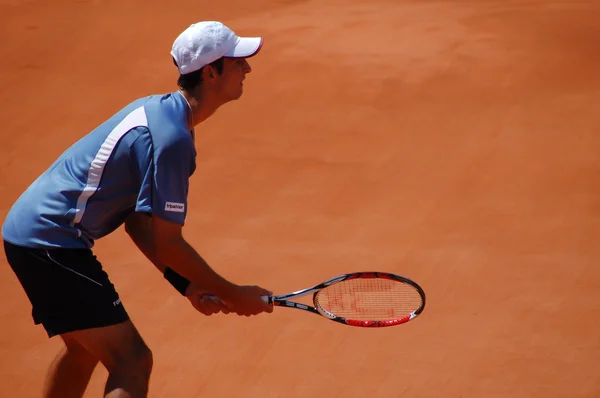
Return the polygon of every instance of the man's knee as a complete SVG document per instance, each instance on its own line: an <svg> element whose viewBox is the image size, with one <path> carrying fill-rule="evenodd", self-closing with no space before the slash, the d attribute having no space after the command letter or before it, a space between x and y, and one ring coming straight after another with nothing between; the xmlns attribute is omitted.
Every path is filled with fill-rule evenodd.
<svg viewBox="0 0 600 398"><path fill-rule="evenodd" d="M105 364L109 373L118 373L125 376L129 375L137 377L149 377L153 367L153 356L152 352L146 344L142 341L138 341L130 349L122 353L114 353L110 362L110 363Z"/></svg>
<svg viewBox="0 0 600 398"><path fill-rule="evenodd" d="M130 321L127 321L116 325L79 331L71 333L69 337L74 339L84 348L94 355L105 367L111 373L117 373L128 378L133 377L137 379L141 377L148 378L153 366L153 356L151 351Z"/></svg>

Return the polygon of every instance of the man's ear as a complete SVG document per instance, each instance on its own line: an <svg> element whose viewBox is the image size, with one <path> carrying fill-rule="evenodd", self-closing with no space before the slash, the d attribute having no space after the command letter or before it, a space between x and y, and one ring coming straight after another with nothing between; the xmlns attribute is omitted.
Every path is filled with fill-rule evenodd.
<svg viewBox="0 0 600 398"><path fill-rule="evenodd" d="M205 82L210 82L214 80L216 76L216 71L210 65L206 65L203 69L202 75L204 83Z"/></svg>

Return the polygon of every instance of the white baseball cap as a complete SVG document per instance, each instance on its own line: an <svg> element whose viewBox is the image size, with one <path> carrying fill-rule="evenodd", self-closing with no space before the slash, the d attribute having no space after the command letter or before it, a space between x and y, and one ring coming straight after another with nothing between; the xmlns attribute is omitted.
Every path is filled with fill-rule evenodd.
<svg viewBox="0 0 600 398"><path fill-rule="evenodd" d="M187 74L198 70L216 60L224 56L229 57L249 57L254 55L260 50L263 40L261 37L239 37L229 28L222 23L217 21L202 21L191 25L176 38L173 44L171 52L181 74Z"/></svg>

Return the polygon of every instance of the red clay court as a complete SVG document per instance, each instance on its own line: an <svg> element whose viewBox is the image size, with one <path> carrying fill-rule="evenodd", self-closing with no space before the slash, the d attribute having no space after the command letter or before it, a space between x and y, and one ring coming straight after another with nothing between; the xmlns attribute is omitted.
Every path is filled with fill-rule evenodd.
<svg viewBox="0 0 600 398"><path fill-rule="evenodd" d="M262 35L266 42L245 83L245 95L196 128L199 164L191 184L191 202L185 235L218 271L237 283L259 284L279 294L306 287L343 272L379 270L401 274L422 284L429 302L422 316L406 325L376 330L347 327L303 312L283 309L248 319L232 315L204 317L193 310L134 247L122 230L96 244L96 252L118 289L128 311L155 355L150 397L277 398L323 397L442 398L595 398L600 396L600 83L600 5L597 1L257 0L190 1L2 0L0 4L0 110L2 143L0 212L3 218L15 199L64 149L135 97L175 90L177 74L168 53L176 35L195 20L220 19L242 35ZM0 263L1 302L0 396L38 397L45 371L60 345L32 323L29 303L2 256ZM97 397L102 393L106 372L98 366L86 396Z"/></svg>

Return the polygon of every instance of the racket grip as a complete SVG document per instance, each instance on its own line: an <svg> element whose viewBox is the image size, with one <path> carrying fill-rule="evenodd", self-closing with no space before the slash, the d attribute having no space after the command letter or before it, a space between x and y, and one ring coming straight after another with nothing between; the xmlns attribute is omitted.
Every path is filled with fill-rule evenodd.
<svg viewBox="0 0 600 398"><path fill-rule="evenodd" d="M261 298L266 304L273 305L273 298L272 296L268 296L264 295L266 296L261 296ZM208 297L212 300L218 299L218 297L213 295L208 295Z"/></svg>
<svg viewBox="0 0 600 398"><path fill-rule="evenodd" d="M267 304L268 304L272 306L273 304L273 297L271 296L261 296L262 300Z"/></svg>

